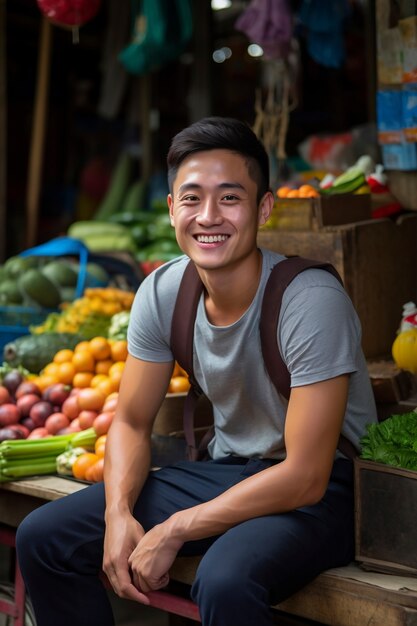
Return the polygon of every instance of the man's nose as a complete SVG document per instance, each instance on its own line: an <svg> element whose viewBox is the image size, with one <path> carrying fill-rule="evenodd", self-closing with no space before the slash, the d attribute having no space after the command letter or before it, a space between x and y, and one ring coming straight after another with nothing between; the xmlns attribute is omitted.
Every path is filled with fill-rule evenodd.
<svg viewBox="0 0 417 626"><path fill-rule="evenodd" d="M208 224L217 223L215 224L221 223L222 219L221 211L220 211L216 201L211 198L207 198L204 203L202 203L197 220L201 223Z"/></svg>

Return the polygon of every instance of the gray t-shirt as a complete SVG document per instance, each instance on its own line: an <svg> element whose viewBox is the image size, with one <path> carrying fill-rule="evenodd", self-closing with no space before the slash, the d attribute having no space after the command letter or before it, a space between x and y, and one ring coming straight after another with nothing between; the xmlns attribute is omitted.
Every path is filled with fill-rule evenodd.
<svg viewBox="0 0 417 626"><path fill-rule="evenodd" d="M256 294L250 306L240 319L230 325L222 327L214 326L208 321L202 296L198 306L194 336L194 373L202 389L213 404L215 436L208 447L213 459L228 455L281 459L285 458L284 431L287 402L276 390L269 378L262 357L259 329L260 311L264 289L272 267L286 257L262 248L263 262L261 280ZM360 323L348 295L336 279L327 272L319 269L309 269L298 275L287 288L284 294L277 331L278 345L291 377L291 386L295 387L322 381L343 374L350 374L348 401L342 433L357 446L367 423L376 420L376 410L365 359L361 347L361 332ZM170 335L172 315L179 284L189 257L183 256L162 266L150 274L141 284L134 301L128 333L129 354L144 360L162 362L170 361L173 357L170 347Z"/></svg>

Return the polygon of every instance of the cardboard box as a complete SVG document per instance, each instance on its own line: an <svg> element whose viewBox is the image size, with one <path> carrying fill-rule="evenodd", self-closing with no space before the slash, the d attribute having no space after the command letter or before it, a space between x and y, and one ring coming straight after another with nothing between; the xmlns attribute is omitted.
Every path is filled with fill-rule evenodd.
<svg viewBox="0 0 417 626"><path fill-rule="evenodd" d="M411 576L417 576L417 472L393 467L371 461L355 459L355 557L364 569L380 572Z"/></svg>
<svg viewBox="0 0 417 626"><path fill-rule="evenodd" d="M317 198L288 198L278 199L275 203L271 218L264 228L276 228L286 230L317 230L325 226L339 225L371 219L371 201L370 194L336 194L331 196L321 196Z"/></svg>

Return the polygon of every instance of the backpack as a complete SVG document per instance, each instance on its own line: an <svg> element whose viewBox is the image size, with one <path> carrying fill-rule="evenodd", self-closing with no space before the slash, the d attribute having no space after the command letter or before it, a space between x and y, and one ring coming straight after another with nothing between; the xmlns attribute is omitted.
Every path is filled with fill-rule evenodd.
<svg viewBox="0 0 417 626"><path fill-rule="evenodd" d="M174 309L171 328L171 349L175 359L188 374L191 386L185 400L183 419L184 434L187 446L187 457L191 460L200 460L204 458L207 444L213 436L214 428L209 429L197 447L194 430L194 411L199 398L203 393L195 378L193 368L193 347L194 327L198 303L203 290L203 284L192 261L186 267L179 288ZM276 338L277 327L283 294L286 288L299 273L310 268L322 269L331 273L343 284L340 275L331 264L294 256L277 263L272 269L266 285L261 308L260 331L262 354L269 377L279 393L288 399L290 395L290 375L280 353ZM358 454L352 443L341 434L337 448L348 458L353 458Z"/></svg>

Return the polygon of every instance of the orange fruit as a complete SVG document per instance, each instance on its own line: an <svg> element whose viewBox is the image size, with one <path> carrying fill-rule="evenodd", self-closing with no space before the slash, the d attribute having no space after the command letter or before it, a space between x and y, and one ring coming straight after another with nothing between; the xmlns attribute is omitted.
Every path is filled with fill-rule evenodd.
<svg viewBox="0 0 417 626"><path fill-rule="evenodd" d="M100 360L96 362L95 371L96 374L102 374L107 375L111 366L113 365L113 360L111 359L106 359L104 360Z"/></svg>
<svg viewBox="0 0 417 626"><path fill-rule="evenodd" d="M59 382L66 384L72 384L73 379L76 372L75 368L72 362L64 362L59 365L59 370L57 375Z"/></svg>
<svg viewBox="0 0 417 626"><path fill-rule="evenodd" d="M283 198L287 196L288 192L291 191L291 188L287 186L282 186L277 189L276 193L279 198Z"/></svg>
<svg viewBox="0 0 417 626"><path fill-rule="evenodd" d="M92 338L89 342L89 350L96 361L108 359L111 355L111 348L108 339L104 337L99 336Z"/></svg>
<svg viewBox="0 0 417 626"><path fill-rule="evenodd" d="M102 382L108 380L108 376L104 374L95 374L97 375L93 375L93 377L91 381L91 385L89 385L93 388L95 388Z"/></svg>
<svg viewBox="0 0 417 626"><path fill-rule="evenodd" d="M116 391L108 395L103 406L103 411L115 411L117 406L118 398L118 392Z"/></svg>
<svg viewBox="0 0 417 626"><path fill-rule="evenodd" d="M109 373L109 378L111 382L112 387L112 391L119 391L122 375L123 371L116 370L111 373Z"/></svg>
<svg viewBox="0 0 417 626"><path fill-rule="evenodd" d="M96 439L94 450L95 454L100 458L104 457L105 447L106 446L107 434L103 434Z"/></svg>
<svg viewBox="0 0 417 626"><path fill-rule="evenodd" d="M297 198L299 197L299 193L298 189L293 189L289 191L286 196L288 198Z"/></svg>
<svg viewBox="0 0 417 626"><path fill-rule="evenodd" d="M82 388L90 387L91 386L91 382L94 376L92 372L76 372L74 376L73 381L72 383L73 387Z"/></svg>
<svg viewBox="0 0 417 626"><path fill-rule="evenodd" d="M80 342L75 346L74 351L74 353L81 351L89 350L89 341L87 340L85 340Z"/></svg>
<svg viewBox="0 0 417 626"><path fill-rule="evenodd" d="M95 360L92 354L87 350L81 350L74 352L72 362L76 370L80 372L93 372L94 374L95 368Z"/></svg>
<svg viewBox="0 0 417 626"><path fill-rule="evenodd" d="M58 362L54 362L54 361L49 363L44 367L42 371L42 375L51 376L57 379L58 381L59 366Z"/></svg>
<svg viewBox="0 0 417 626"><path fill-rule="evenodd" d="M81 389L76 397L80 410L86 409L88 410L101 411L105 400L105 395L99 390L95 388L88 387L88 388Z"/></svg>
<svg viewBox="0 0 417 626"><path fill-rule="evenodd" d="M98 460L98 457L95 453L87 452L77 457L75 461L72 466L72 473L75 478L82 480L86 480L86 473L89 468Z"/></svg>
<svg viewBox="0 0 417 626"><path fill-rule="evenodd" d="M58 382L64 382L52 376L48 375L44 375L42 374L37 378L36 383L36 384L42 393L45 389L51 385L55 384Z"/></svg>
<svg viewBox="0 0 417 626"><path fill-rule="evenodd" d="M84 430L88 428L92 427L94 421L98 414L97 411L83 409L78 415L78 423L81 429Z"/></svg>
<svg viewBox="0 0 417 626"><path fill-rule="evenodd" d="M118 390L119 385L120 383L112 378L106 377L106 379L101 381L97 383L96 389L97 389L103 393L106 398L113 392L117 390Z"/></svg>
<svg viewBox="0 0 417 626"><path fill-rule="evenodd" d="M114 411L104 411L98 415L94 421L93 426L95 432L98 437L102 435L107 434L113 420L114 415Z"/></svg>
<svg viewBox="0 0 417 626"><path fill-rule="evenodd" d="M57 352L53 358L53 362L57 363L58 364L71 361L73 355L73 351L69 349L62 349Z"/></svg>
<svg viewBox="0 0 417 626"><path fill-rule="evenodd" d="M111 344L111 356L114 362L121 361L126 361L128 354L127 344L127 340L118 340Z"/></svg>
<svg viewBox="0 0 417 626"><path fill-rule="evenodd" d="M91 476L91 480L94 482L99 482L103 481L104 473L104 457L100 457L89 470L89 475Z"/></svg>
<svg viewBox="0 0 417 626"><path fill-rule="evenodd" d="M118 372L123 372L125 366L125 362L123 361L117 361L113 363L113 364L110 368L108 374L111 377L113 373Z"/></svg>
<svg viewBox="0 0 417 626"><path fill-rule="evenodd" d="M169 393L174 393L187 392L190 387L190 383L187 377L183 376L176 376L171 378L169 388Z"/></svg>

